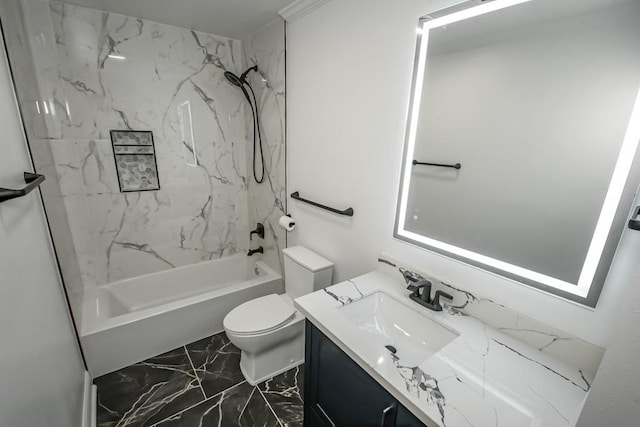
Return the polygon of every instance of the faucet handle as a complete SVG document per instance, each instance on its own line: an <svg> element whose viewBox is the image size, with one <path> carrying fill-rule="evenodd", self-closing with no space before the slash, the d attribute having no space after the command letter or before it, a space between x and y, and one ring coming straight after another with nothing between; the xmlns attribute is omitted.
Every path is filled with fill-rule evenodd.
<svg viewBox="0 0 640 427"><path fill-rule="evenodd" d="M413 299L419 299L426 303L431 303L431 289L432 285L431 281L424 279L426 280L421 280L413 284L414 285L407 288L409 289L414 288L410 296Z"/></svg>
<svg viewBox="0 0 640 427"><path fill-rule="evenodd" d="M435 293L434 297L431 304L433 310L436 311L442 311L443 307L440 303L440 298L443 297L448 299L452 301L453 297L449 294L443 291L439 290L438 289Z"/></svg>
<svg viewBox="0 0 640 427"><path fill-rule="evenodd" d="M408 284L407 289L413 292L417 292L419 289L427 287L431 288L431 283L429 280L423 279L425 280L412 280L412 282Z"/></svg>

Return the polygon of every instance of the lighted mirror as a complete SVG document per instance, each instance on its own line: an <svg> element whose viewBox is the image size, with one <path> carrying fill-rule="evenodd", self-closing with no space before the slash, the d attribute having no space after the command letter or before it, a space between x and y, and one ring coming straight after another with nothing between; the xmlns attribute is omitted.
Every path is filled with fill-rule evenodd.
<svg viewBox="0 0 640 427"><path fill-rule="evenodd" d="M474 0L419 20L418 40L395 231L395 237L491 272L589 306L595 306L627 218L638 181L636 154L640 132L640 3L636 0L500 0L482 3Z"/></svg>

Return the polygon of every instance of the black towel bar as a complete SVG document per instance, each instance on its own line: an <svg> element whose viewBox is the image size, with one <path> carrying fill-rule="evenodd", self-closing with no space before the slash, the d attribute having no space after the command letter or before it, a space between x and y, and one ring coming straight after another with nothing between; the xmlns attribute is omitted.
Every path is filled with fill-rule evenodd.
<svg viewBox="0 0 640 427"><path fill-rule="evenodd" d="M43 175L28 172L24 172L24 180L27 185L21 189L17 190L14 189L0 188L0 203L9 200L27 195L29 193L38 186L45 180L45 176Z"/></svg>
<svg viewBox="0 0 640 427"><path fill-rule="evenodd" d="M354 215L354 210L350 207L344 210L340 210L326 206L316 202L305 199L301 197L297 191L291 194L292 198L314 206L333 212L337 214L346 216L350 216L350 217Z"/></svg>

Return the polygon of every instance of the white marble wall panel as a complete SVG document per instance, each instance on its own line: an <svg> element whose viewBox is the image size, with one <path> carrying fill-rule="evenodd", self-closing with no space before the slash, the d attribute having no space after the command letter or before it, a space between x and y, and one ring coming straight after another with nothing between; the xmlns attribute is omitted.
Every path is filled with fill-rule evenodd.
<svg viewBox="0 0 640 427"><path fill-rule="evenodd" d="M240 41L166 25L52 1L51 8L59 69L54 104L66 106L58 116L58 130L51 141L59 179L85 286L100 284L248 250L248 213L244 99L241 92L227 82L223 75L225 69L239 74L244 68ZM161 190L120 194L109 133L113 129L151 130L153 133ZM190 103L192 131L198 163L194 166L183 141L183 125L177 108L186 102Z"/></svg>
<svg viewBox="0 0 640 427"><path fill-rule="evenodd" d="M378 269L383 272L395 278L401 278L406 282L417 280L429 280L432 284L432 296L436 290L441 290L454 297L452 304L446 305L450 314L474 317L491 326L501 333L508 335L533 347L542 353L552 356L574 367L584 374L590 384L593 380L604 354L604 349L555 328L513 311L498 303L481 295L475 294L465 291L461 285L447 283L421 270L403 263L383 253L378 260Z"/></svg>
<svg viewBox="0 0 640 427"><path fill-rule="evenodd" d="M257 31L242 41L244 60L247 67L257 65L258 73L249 73L249 81L256 94L260 119L266 175L263 183L259 184L253 179L251 142L253 137L253 127L251 123L251 112L248 104L245 104L247 145L247 174L250 178L249 183L249 218L251 227L260 221L265 227L265 241L261 242L265 250L264 259L267 264L278 271L282 271L282 249L286 247L286 231L278 226L278 219L286 213L285 163L286 159L285 122L285 22L279 19ZM257 248L257 241L252 245Z"/></svg>

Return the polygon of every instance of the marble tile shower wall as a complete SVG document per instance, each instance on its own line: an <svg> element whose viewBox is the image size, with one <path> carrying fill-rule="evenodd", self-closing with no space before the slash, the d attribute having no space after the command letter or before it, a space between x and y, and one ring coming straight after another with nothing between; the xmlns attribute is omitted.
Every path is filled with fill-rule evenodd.
<svg viewBox="0 0 640 427"><path fill-rule="evenodd" d="M281 30L282 45L276 48L256 42L247 58L258 60L267 72L265 87L255 84L261 104L269 104L270 89L282 107L276 113L263 112L264 131L268 133L271 173L266 196L249 185L250 170L247 165L252 146L247 140L245 101L241 91L229 84L223 76L225 69L240 74L245 67L240 41L157 23L52 1L51 10L60 72L53 93L57 122L49 127L50 140L64 201L85 286L108 283L130 277L220 257L248 249L248 231L257 218L264 220L272 243L264 246L275 248L285 240L274 232L284 196L284 127L284 46L283 23ZM109 134L110 129L152 130L154 135L160 184L160 191L120 194ZM193 137L198 165L193 166L192 146L184 143L183 131L190 132L189 123L182 122L177 109L187 102L190 106Z"/></svg>
<svg viewBox="0 0 640 427"><path fill-rule="evenodd" d="M265 178L263 184L257 184L253 179L249 179L249 219L251 226L260 221L265 226L264 259L270 266L278 271L282 271L283 265L281 250L286 247L286 231L277 225L279 218L286 213L285 163L286 159L285 134L285 22L279 19L269 25L260 29L242 41L244 62L248 66L258 65L258 72L249 74L249 81L255 92L259 108L261 129L263 140L265 167ZM251 141L253 136L253 127L250 119L245 121L247 141ZM248 176L252 177L252 149L247 149L247 166ZM245 116L251 118L250 107L245 103Z"/></svg>

